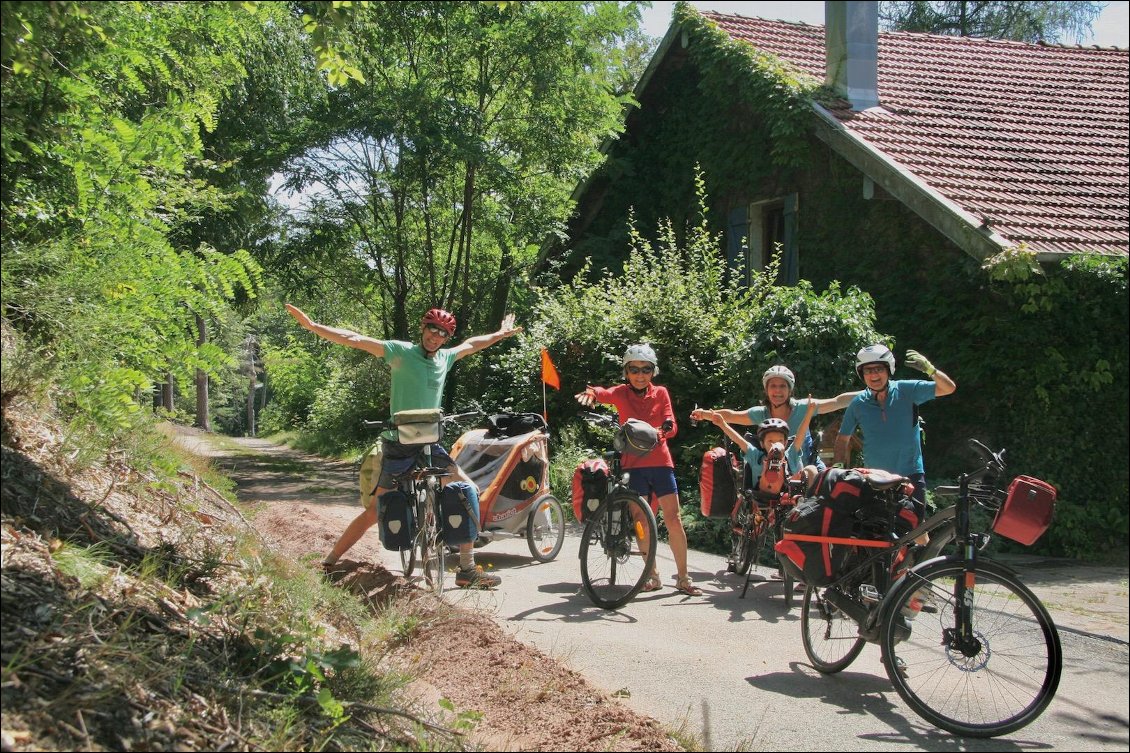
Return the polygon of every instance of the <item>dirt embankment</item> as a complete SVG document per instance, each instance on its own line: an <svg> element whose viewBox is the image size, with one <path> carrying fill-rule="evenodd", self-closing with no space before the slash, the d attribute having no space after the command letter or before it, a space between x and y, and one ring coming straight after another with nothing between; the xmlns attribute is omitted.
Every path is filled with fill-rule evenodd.
<svg viewBox="0 0 1130 753"><path fill-rule="evenodd" d="M4 725L3 750L66 749L251 749L221 703L183 709L183 699L155 697L146 682L115 672L103 639L127 616L144 620L147 649L184 642L190 615L209 588L223 587L221 580L160 594L141 593L124 575L116 576L122 587L91 594L72 577L62 575L51 553L59 537L84 547L109 541L117 558L139 563L159 552L176 550L176 561L204 560L233 546L232 529L251 530L286 557L314 568L358 508L340 503L354 500L352 468L254 440L221 440L189 429L176 429L183 442L236 479L246 516L187 472L181 490L138 494L144 474L113 458L86 466L81 474L70 474L62 435L28 415L4 409L3 562ZM379 608L393 597L419 620L411 639L375 659L381 667L413 675L408 704L422 716L452 726L477 718L468 744L494 750L681 750L656 721L628 709L561 664L509 636L486 616L452 607L425 596L375 562L375 535L369 536L330 575L331 580ZM203 689L208 665L184 667L185 675ZM451 700L456 715L439 710L441 697ZM177 495L192 494L189 506Z"/></svg>

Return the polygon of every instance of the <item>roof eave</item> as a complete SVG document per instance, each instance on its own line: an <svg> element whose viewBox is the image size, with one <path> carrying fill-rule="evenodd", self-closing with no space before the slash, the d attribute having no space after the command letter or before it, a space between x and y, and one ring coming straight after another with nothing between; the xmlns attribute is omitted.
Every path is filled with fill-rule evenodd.
<svg viewBox="0 0 1130 753"><path fill-rule="evenodd" d="M846 127L830 112L818 103L812 102L817 117L816 136L891 195L903 203L970 256L981 262L1014 244L990 229L983 227L978 219L947 198L876 147ZM1058 259L1060 255L1049 255L1049 259Z"/></svg>

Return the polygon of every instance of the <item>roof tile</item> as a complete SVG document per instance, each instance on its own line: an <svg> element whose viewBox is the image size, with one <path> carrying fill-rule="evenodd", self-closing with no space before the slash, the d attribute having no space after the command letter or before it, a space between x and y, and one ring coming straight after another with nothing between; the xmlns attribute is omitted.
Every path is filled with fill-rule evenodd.
<svg viewBox="0 0 1130 753"><path fill-rule="evenodd" d="M880 108L855 113L845 101L836 102L827 107L844 126L974 216L991 215L992 229L1013 243L1025 242L1036 251L1054 253L1094 251L1127 256L1130 247L1130 51L1118 48L1077 47L894 32L879 33L878 74ZM731 36L777 56L822 80L826 71L824 27L705 12L704 16Z"/></svg>

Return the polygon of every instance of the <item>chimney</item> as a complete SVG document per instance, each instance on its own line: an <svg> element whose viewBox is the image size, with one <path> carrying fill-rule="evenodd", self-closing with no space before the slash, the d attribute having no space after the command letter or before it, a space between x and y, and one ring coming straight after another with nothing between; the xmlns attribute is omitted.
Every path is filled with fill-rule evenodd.
<svg viewBox="0 0 1130 753"><path fill-rule="evenodd" d="M854 110L859 111L878 105L877 80L878 2L872 1L849 1L842 2L825 1L826 66L826 84L850 102Z"/></svg>

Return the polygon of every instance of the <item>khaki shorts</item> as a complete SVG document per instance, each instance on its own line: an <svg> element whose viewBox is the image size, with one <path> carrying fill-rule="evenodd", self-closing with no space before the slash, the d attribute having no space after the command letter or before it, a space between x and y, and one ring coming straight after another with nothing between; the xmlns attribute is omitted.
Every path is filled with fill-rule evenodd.
<svg viewBox="0 0 1130 753"><path fill-rule="evenodd" d="M360 502L365 509L372 508L375 499L373 495L380 477L383 463L382 443L378 442L365 456L362 460L359 473L359 484Z"/></svg>

